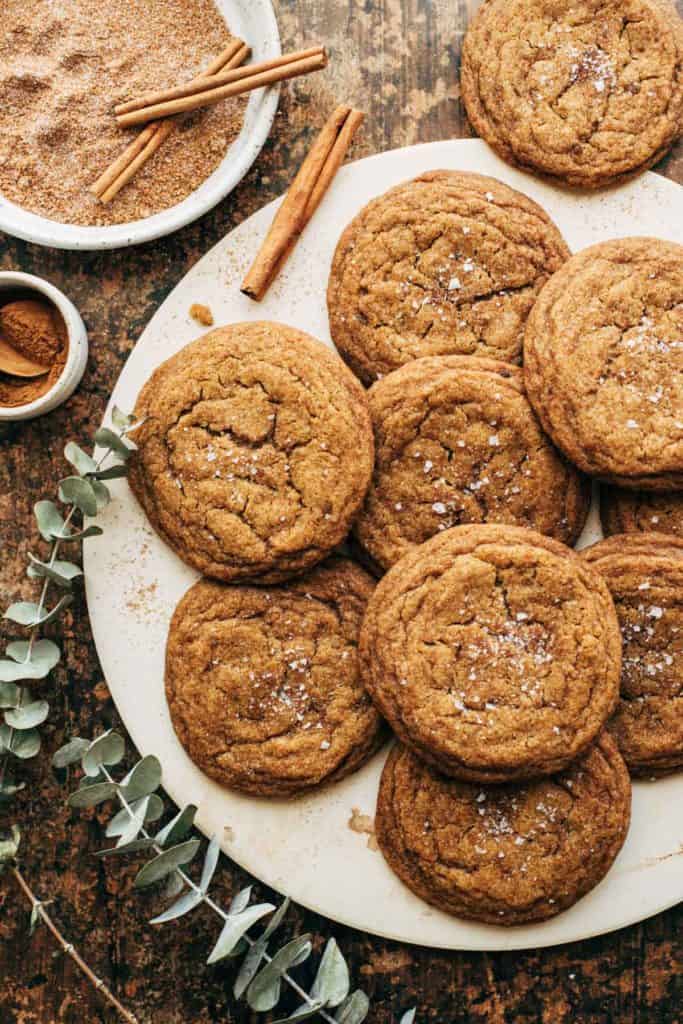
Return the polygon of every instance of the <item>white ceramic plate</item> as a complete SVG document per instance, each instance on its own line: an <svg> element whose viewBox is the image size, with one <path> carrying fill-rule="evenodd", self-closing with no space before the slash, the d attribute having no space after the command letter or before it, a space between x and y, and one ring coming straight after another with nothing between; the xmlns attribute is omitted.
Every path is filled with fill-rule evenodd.
<svg viewBox="0 0 683 1024"><path fill-rule="evenodd" d="M507 929L459 921L421 903L387 868L380 853L368 847L368 836L349 827L359 814L373 817L384 752L348 780L311 796L287 802L250 799L220 788L193 765L174 736L164 696L163 664L167 627L175 604L197 577L153 533L124 480L115 482L115 500L101 517L106 536L86 542L85 564L88 602L96 644L110 689L139 752L158 754L164 766L164 785L175 802L199 804L198 825L208 835L217 833L227 854L259 878L304 905L328 917L375 934L434 947L493 950L547 946L610 931L651 915L683 899L683 822L676 810L683 803L683 775L634 786L633 822L627 842L606 880L568 912L545 924ZM325 287L334 246L345 224L369 199L402 180L433 168L465 169L490 174L529 194L549 211L574 251L596 241L631 234L649 234L682 241L683 189L651 172L617 190L580 197L511 170L477 139L428 144L371 157L343 168L283 273L260 305L241 296L238 285L276 209L274 202L243 223L197 263L154 315L124 368L111 401L130 411L140 388L156 366L202 332L187 314L192 302L209 304L218 324L269 317L304 329L330 344L325 304ZM586 537L598 538L596 508Z"/></svg>
<svg viewBox="0 0 683 1024"><path fill-rule="evenodd" d="M241 132L213 173L192 193L181 202L152 216L132 222L100 227L60 223L28 211L0 196L0 230L33 243L67 250L93 250L118 248L140 243L164 236L197 219L226 197L246 174L261 150L269 134L278 103L279 90L277 86L256 90L250 95ZM213 0L234 34L245 40L251 46L254 62L268 60L281 54L278 28L271 0Z"/></svg>

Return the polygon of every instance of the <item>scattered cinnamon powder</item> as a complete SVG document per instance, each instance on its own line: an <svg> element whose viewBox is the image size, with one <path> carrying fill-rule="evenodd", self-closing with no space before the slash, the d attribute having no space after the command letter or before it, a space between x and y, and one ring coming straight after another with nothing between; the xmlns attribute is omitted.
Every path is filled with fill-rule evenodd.
<svg viewBox="0 0 683 1024"><path fill-rule="evenodd" d="M88 191L95 180L140 130L125 131L117 126L112 110L115 104L150 90L173 86L198 74L230 41L230 33L212 0L82 0L5 0L2 6L3 27L0 36L0 194L24 208L61 222L96 225L124 222L151 215L181 201L210 175L240 132L247 97L237 97L177 120L177 127L158 152L110 204L104 206Z"/></svg>
<svg viewBox="0 0 683 1024"><path fill-rule="evenodd" d="M21 297L5 303L0 309L0 335L7 344L18 353L35 362L49 368L47 373L35 378L22 378L0 372L0 407L14 408L31 403L49 391L62 374L68 353L68 336L65 324L57 308L47 300L43 299Z"/></svg>
<svg viewBox="0 0 683 1024"><path fill-rule="evenodd" d="M203 326L212 326L214 323L213 315L211 310L206 304L195 303L191 305L189 312L192 318L198 323Z"/></svg>

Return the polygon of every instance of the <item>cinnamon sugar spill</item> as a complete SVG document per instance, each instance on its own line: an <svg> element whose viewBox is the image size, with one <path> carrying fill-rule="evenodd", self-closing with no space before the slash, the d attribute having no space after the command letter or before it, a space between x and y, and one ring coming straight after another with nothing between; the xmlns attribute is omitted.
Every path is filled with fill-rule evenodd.
<svg viewBox="0 0 683 1024"><path fill-rule="evenodd" d="M109 205L102 205L89 190L93 183L141 129L123 130L114 121L114 105L153 89L168 88L198 75L228 44L231 34L212 0L82 0L6 0L2 6L3 30L0 39L0 195L26 209L56 221L86 225L104 225L125 222L152 215L183 200L213 172L241 130L247 97L237 97L176 120L176 128L158 152Z"/></svg>

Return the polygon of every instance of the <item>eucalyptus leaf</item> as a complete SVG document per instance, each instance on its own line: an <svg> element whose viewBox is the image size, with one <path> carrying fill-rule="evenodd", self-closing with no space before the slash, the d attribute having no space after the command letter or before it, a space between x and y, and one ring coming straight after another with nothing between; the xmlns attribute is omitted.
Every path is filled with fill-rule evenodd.
<svg viewBox="0 0 683 1024"><path fill-rule="evenodd" d="M97 478L89 480L96 499L98 512L100 511L108 505L111 499L111 497L108 487Z"/></svg>
<svg viewBox="0 0 683 1024"><path fill-rule="evenodd" d="M52 767L59 769L64 768L81 760L81 758L90 745L90 741L78 737L74 737L68 742L56 751L52 759Z"/></svg>
<svg viewBox="0 0 683 1024"><path fill-rule="evenodd" d="M196 805L189 804L184 808L165 826L158 832L155 838L159 845L164 846L174 843L184 838L192 828L197 809Z"/></svg>
<svg viewBox="0 0 683 1024"><path fill-rule="evenodd" d="M240 999L256 974L260 966L267 948L267 940L262 936L249 947L236 977L233 987L233 993L236 999Z"/></svg>
<svg viewBox="0 0 683 1024"><path fill-rule="evenodd" d="M203 899L202 893L194 890L189 890L183 894L165 911L151 920L149 924L159 924L176 919L185 915L201 903Z"/></svg>
<svg viewBox="0 0 683 1024"><path fill-rule="evenodd" d="M18 602L11 605L4 614L4 618L24 626L31 627L48 623L58 616L60 612L72 602L72 595L66 593L50 611L41 611L40 606L32 602Z"/></svg>
<svg viewBox="0 0 683 1024"><path fill-rule="evenodd" d="M42 500L34 504L34 513L39 531L44 540L50 542L56 539L63 539L65 533L68 534L68 529L65 528L64 520L55 503L48 500Z"/></svg>
<svg viewBox="0 0 683 1024"><path fill-rule="evenodd" d="M233 897L230 904L228 912L231 916L241 913L248 905L251 898L252 886L250 885L238 891Z"/></svg>
<svg viewBox="0 0 683 1024"><path fill-rule="evenodd" d="M13 732L9 747L12 753L20 759L28 759L34 757L39 751L41 747L41 736L35 728L30 728L23 730Z"/></svg>
<svg viewBox="0 0 683 1024"><path fill-rule="evenodd" d="M21 689L12 682L0 682L0 709L13 708L18 704L20 697Z"/></svg>
<svg viewBox="0 0 683 1024"><path fill-rule="evenodd" d="M201 842L197 839L192 839L163 851L146 864L138 873L134 881L134 888L142 888L156 883L165 877L177 868L190 862L198 851Z"/></svg>
<svg viewBox="0 0 683 1024"><path fill-rule="evenodd" d="M126 477L128 473L127 465L123 464L116 464L106 468L98 470L92 474L92 478L99 481L103 481Z"/></svg>
<svg viewBox="0 0 683 1024"><path fill-rule="evenodd" d="M64 455L66 459L76 470L80 476L85 476L96 471L98 465L93 458L85 452L74 442L68 442L64 450Z"/></svg>
<svg viewBox="0 0 683 1024"><path fill-rule="evenodd" d="M230 955L243 935L259 920L267 914L271 913L275 908L272 904L266 903L249 907L239 914L229 916L206 963L212 964Z"/></svg>
<svg viewBox="0 0 683 1024"><path fill-rule="evenodd" d="M61 655L60 647L49 639L38 639L32 644L28 641L14 641L8 644L6 650L7 655L14 661L23 665L30 664L32 673L31 678L41 678L47 675L59 662ZM39 670L42 675L37 675Z"/></svg>
<svg viewBox="0 0 683 1024"><path fill-rule="evenodd" d="M5 779L0 782L0 802L8 801L26 786L25 781L17 784L9 781L6 776Z"/></svg>
<svg viewBox="0 0 683 1024"><path fill-rule="evenodd" d="M336 1024L361 1024L366 1019L370 1006L369 1000L366 994L360 990L355 990L342 1005L335 1017Z"/></svg>
<svg viewBox="0 0 683 1024"><path fill-rule="evenodd" d="M163 899L173 899L179 895L184 889L185 883L182 877L177 872L168 876L165 884L163 888Z"/></svg>
<svg viewBox="0 0 683 1024"><path fill-rule="evenodd" d="M13 824L9 835L5 834L0 840L0 867L10 861L14 860L18 851L21 839L21 834L17 825Z"/></svg>
<svg viewBox="0 0 683 1024"><path fill-rule="evenodd" d="M277 1003L280 997L282 975L291 968L303 962L310 955L312 948L310 935L306 934L295 938L282 947L254 978L247 989L247 1001L252 1010L259 1012L266 1012L272 1009Z"/></svg>
<svg viewBox="0 0 683 1024"><path fill-rule="evenodd" d="M59 481L58 493L60 500L66 504L75 505L85 516L96 516L98 509L98 503L91 483L86 479L76 476L69 476Z"/></svg>
<svg viewBox="0 0 683 1024"><path fill-rule="evenodd" d="M125 755L125 743L123 739L118 733L108 730L92 741L82 758L82 766L85 773L89 776L94 776L98 773L102 765L112 766L118 764Z"/></svg>
<svg viewBox="0 0 683 1024"><path fill-rule="evenodd" d="M128 802L141 798L155 791L160 786L162 775L162 768L158 759L153 755L148 755L140 760L128 774L121 784L123 795Z"/></svg>
<svg viewBox="0 0 683 1024"><path fill-rule="evenodd" d="M316 975L310 991L311 997L320 1001L327 1006L335 1007L341 1004L349 994L350 982L348 966L334 938L330 938L327 943Z"/></svg>
<svg viewBox="0 0 683 1024"><path fill-rule="evenodd" d="M416 1012L416 1008L414 1007L404 1013L401 1018L399 1024L414 1024Z"/></svg>
<svg viewBox="0 0 683 1024"><path fill-rule="evenodd" d="M106 781L104 782L99 782L89 785L70 794L67 802L70 807L75 808L88 808L93 807L111 798L116 795L118 786L114 783Z"/></svg>
<svg viewBox="0 0 683 1024"><path fill-rule="evenodd" d="M128 414L122 411L118 406L114 405L112 409L112 421L115 427L120 431L124 431L130 428L135 421L135 416L132 414Z"/></svg>
<svg viewBox="0 0 683 1024"><path fill-rule="evenodd" d="M72 541L80 540L95 536L99 536L103 534L103 529L95 524L92 524L79 531L74 531L62 540L74 540Z"/></svg>
<svg viewBox="0 0 683 1024"><path fill-rule="evenodd" d="M10 750L10 744L14 735L13 730L3 722L0 726L0 754Z"/></svg>
<svg viewBox="0 0 683 1024"><path fill-rule="evenodd" d="M164 808L163 800L155 794L150 794L149 796L137 801L133 801L129 805L132 811L136 812L144 800L147 808L144 819L145 823L156 821L162 815ZM118 836L122 835L126 829L130 820L130 814L128 809L124 807L111 819L106 828L105 833L107 837Z"/></svg>
<svg viewBox="0 0 683 1024"><path fill-rule="evenodd" d="M129 816L127 826L121 834L116 846L119 848L124 848L137 839L141 829L144 827L144 823L149 801L149 797L145 797L138 802L135 810Z"/></svg>
<svg viewBox="0 0 683 1024"><path fill-rule="evenodd" d="M205 857L199 887L205 895L208 890L214 875L220 854L220 847L216 836L213 836L209 843Z"/></svg>
<svg viewBox="0 0 683 1024"><path fill-rule="evenodd" d="M262 936L265 939L269 939L280 925L282 922L289 908L291 900L286 896L278 908L269 921Z"/></svg>
<svg viewBox="0 0 683 1024"><path fill-rule="evenodd" d="M29 936L32 937L38 925L42 919L41 917L38 903L34 903L32 906L29 923Z"/></svg>
<svg viewBox="0 0 683 1024"><path fill-rule="evenodd" d="M136 839L125 845L120 845L96 851L95 856L101 858L113 855L122 855L152 848L154 844L154 839L145 836L144 838Z"/></svg>
<svg viewBox="0 0 683 1024"><path fill-rule="evenodd" d="M94 440L98 446L111 450L125 461L131 456L132 448L128 447L121 437L109 428L101 428L94 434Z"/></svg>
<svg viewBox="0 0 683 1024"><path fill-rule="evenodd" d="M30 563L27 569L27 575L31 578L48 578L62 588L69 589L73 580L83 574L81 567L73 563L62 560L55 560L51 563L43 562L29 552Z"/></svg>
<svg viewBox="0 0 683 1024"><path fill-rule="evenodd" d="M324 1005L321 1001L314 1001L313 1005L304 1004L287 1017L272 1022L272 1024L287 1024L287 1022L294 1022L304 1020L317 1015Z"/></svg>
<svg viewBox="0 0 683 1024"><path fill-rule="evenodd" d="M49 712L49 704L44 699L19 706L5 711L5 722L12 728L16 730L30 730L41 724L46 719Z"/></svg>

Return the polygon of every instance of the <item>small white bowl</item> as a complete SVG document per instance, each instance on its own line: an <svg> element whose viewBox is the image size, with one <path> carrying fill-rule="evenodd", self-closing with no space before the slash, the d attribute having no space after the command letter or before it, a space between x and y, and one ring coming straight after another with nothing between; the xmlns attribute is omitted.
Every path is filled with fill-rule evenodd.
<svg viewBox="0 0 683 1024"><path fill-rule="evenodd" d="M40 416L51 411L70 397L82 378L86 365L88 353L87 333L81 317L73 303L58 289L46 280L30 274L9 271L0 273L0 305L5 292L32 291L46 297L59 311L66 327L68 339L68 351L66 363L60 376L51 389L31 403L14 407L0 407L0 422L11 422L25 420Z"/></svg>
<svg viewBox="0 0 683 1024"><path fill-rule="evenodd" d="M279 85L256 90L250 94L240 135L230 147L218 167L197 189L178 204L144 219L106 226L84 226L58 222L28 211L0 196L0 230L39 245L70 250L107 250L141 243L164 236L196 220L228 195L249 170L268 137L277 108L279 96ZM248 42L252 50L252 61L258 62L275 58L281 54L279 32L271 0L214 0L233 34Z"/></svg>

